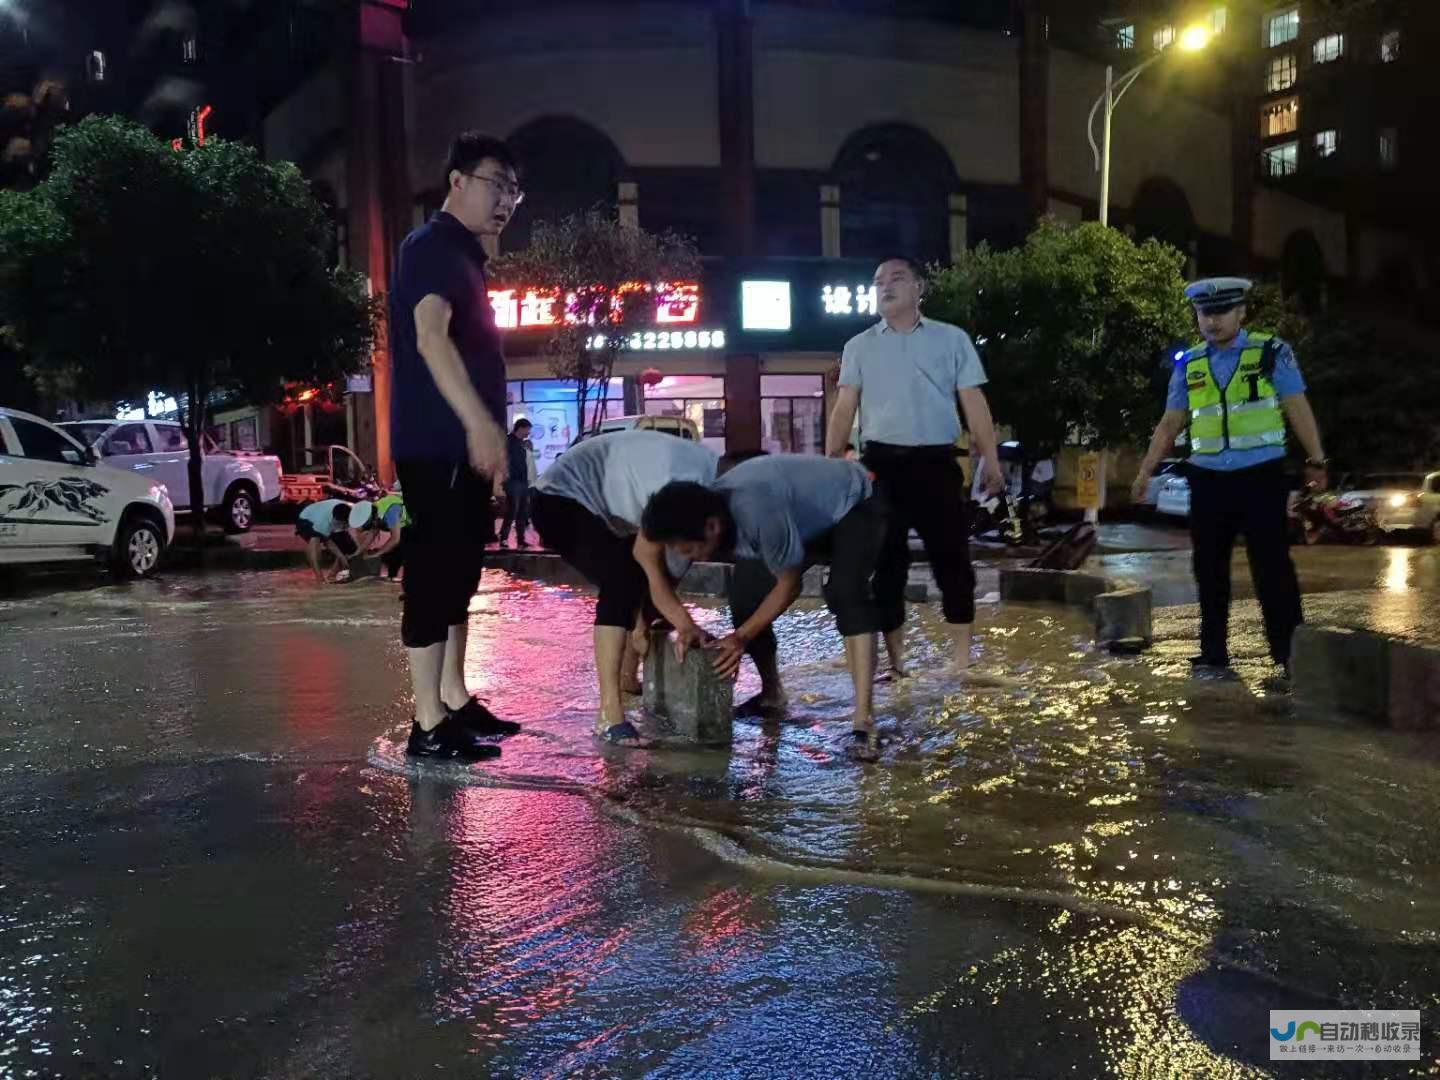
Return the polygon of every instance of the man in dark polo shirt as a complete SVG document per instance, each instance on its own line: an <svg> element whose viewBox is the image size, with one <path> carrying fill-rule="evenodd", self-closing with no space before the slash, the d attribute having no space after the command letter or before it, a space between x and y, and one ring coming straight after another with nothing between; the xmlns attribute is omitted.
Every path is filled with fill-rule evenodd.
<svg viewBox="0 0 1440 1080"><path fill-rule="evenodd" d="M440 211L403 241L392 286L390 319L393 371L390 441L409 516L401 637L408 653L416 711L406 751L413 756L476 759L498 757L500 748L483 737L517 732L520 725L497 719L469 693L463 674L469 603L479 585L485 545L494 539L491 501L495 478L504 476L506 397L504 357L488 296L482 236L499 236L521 199L514 155L502 141L468 132L455 139L446 164L446 199Z"/></svg>
<svg viewBox="0 0 1440 1080"><path fill-rule="evenodd" d="M952 672L963 673L970 667L975 578L969 555L968 491L956 455L962 409L969 429L972 454L983 455L982 486L991 494L1004 488L991 413L982 388L987 378L972 342L961 328L920 315L926 279L924 269L913 259L899 257L882 260L874 277L880 321L844 346L837 396L827 433L827 454L843 457L858 409L860 419L861 459L891 508L889 535L873 587L883 610L902 604L909 564L908 532L913 528L919 535L941 594L944 617L952 630ZM893 671L903 675L902 627L885 634Z"/></svg>

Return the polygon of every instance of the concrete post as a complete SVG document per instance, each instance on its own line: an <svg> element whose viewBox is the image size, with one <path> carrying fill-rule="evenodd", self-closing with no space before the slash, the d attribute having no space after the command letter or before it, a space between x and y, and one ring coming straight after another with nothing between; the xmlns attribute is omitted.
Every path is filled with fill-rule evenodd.
<svg viewBox="0 0 1440 1080"><path fill-rule="evenodd" d="M634 182L619 182L618 187L618 221L621 226L633 230L638 230L639 226L638 207L638 184Z"/></svg>
<svg viewBox="0 0 1440 1080"><path fill-rule="evenodd" d="M408 229L412 214L405 107L404 63L407 47L402 21L409 0L361 0L354 13L346 83L349 144L346 171L350 250L353 268L368 276L378 294L388 289L396 250ZM394 482L390 443L391 358L387 340L378 340L372 358L372 387L375 422L375 465L382 483Z"/></svg>
<svg viewBox="0 0 1440 1080"><path fill-rule="evenodd" d="M711 656L700 649L689 649L683 662L676 661L673 645L664 631L656 631L651 634L649 654L644 664L643 703L660 737L707 745L730 745L733 733L733 703L734 677L722 678L714 673Z"/></svg>
<svg viewBox="0 0 1440 1080"><path fill-rule="evenodd" d="M819 189L820 195L820 206L822 253L824 258L840 258L841 254L840 188L835 185L821 185Z"/></svg>
<svg viewBox="0 0 1440 1080"><path fill-rule="evenodd" d="M948 197L949 211L949 248L951 260L956 261L968 251L968 197L964 194L952 194Z"/></svg>

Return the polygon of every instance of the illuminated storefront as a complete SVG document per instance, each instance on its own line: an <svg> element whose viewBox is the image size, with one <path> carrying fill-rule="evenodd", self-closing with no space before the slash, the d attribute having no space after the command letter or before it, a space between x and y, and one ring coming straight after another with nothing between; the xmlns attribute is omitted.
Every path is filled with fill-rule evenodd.
<svg viewBox="0 0 1440 1080"><path fill-rule="evenodd" d="M694 423L704 442L719 451L761 449L771 453L823 453L825 424L844 343L877 319L872 264L860 261L761 259L707 264L700 281L627 288L653 296L654 312L645 326L630 332L617 362L605 406L606 417L647 414L685 417ZM510 391L510 420L525 414L545 436L536 446L542 469L581 429L574 384L555 379L543 354L544 334L566 316L559 292L541 285L518 287L496 286L489 295L505 338ZM647 386L638 376L649 368L660 373L659 381ZM607 344L603 328L597 328L590 345L598 349Z"/></svg>

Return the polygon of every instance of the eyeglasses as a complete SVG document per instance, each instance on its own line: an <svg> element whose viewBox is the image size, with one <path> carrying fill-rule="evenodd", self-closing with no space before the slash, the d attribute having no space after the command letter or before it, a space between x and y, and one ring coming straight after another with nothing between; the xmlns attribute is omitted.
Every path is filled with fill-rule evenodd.
<svg viewBox="0 0 1440 1080"><path fill-rule="evenodd" d="M513 206L517 207L523 203L526 195L515 183L508 183L498 178L480 173L465 173L466 176L484 181L496 189L500 193L511 197Z"/></svg>

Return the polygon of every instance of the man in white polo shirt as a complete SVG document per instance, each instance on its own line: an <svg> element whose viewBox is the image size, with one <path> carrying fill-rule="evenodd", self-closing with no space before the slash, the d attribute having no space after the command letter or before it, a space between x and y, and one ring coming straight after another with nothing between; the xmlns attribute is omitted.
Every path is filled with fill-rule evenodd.
<svg viewBox="0 0 1440 1080"><path fill-rule="evenodd" d="M972 455L983 456L982 475L985 489L990 495L1004 488L991 412L981 387L987 379L970 337L960 328L920 315L920 303L927 279L923 267L913 259L898 257L882 261L873 277L882 321L848 341L844 349L837 398L827 431L827 455L843 457L858 409L862 460L891 509L890 529L874 585L877 603L897 629L885 635L895 674L904 674L901 619L909 565L908 532L913 528L919 534L942 596L943 612L953 634L953 672L962 672L970 666L975 577L970 560L966 486L955 446L961 432L959 411L963 409Z"/></svg>

